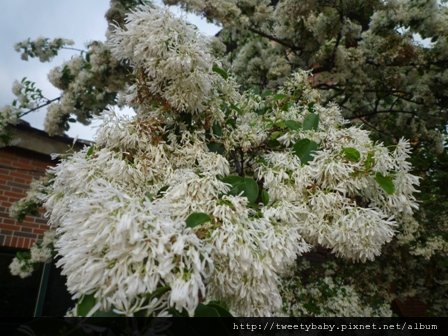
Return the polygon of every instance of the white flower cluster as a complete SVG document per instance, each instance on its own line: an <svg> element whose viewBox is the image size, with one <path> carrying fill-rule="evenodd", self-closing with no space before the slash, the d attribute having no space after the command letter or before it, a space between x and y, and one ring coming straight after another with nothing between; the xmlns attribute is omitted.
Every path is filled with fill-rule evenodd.
<svg viewBox="0 0 448 336"><path fill-rule="evenodd" d="M55 238L56 232L53 230L47 230L43 235L42 239L33 245L30 250L31 256L31 262L45 262L49 260L52 256L53 252L53 246Z"/></svg>
<svg viewBox="0 0 448 336"><path fill-rule="evenodd" d="M67 45L73 45L74 43L72 40L60 38L56 38L52 40L46 38L40 37L33 41L30 40L30 39L20 42L15 45L15 49L17 52L21 52L21 58L27 61L31 56L32 58L37 57L42 62L50 61L53 57L57 55L58 50L62 48Z"/></svg>
<svg viewBox="0 0 448 336"><path fill-rule="evenodd" d="M269 87L277 87L284 81L282 80L278 81L278 79L283 79L291 73L291 67L287 60L279 55L282 52L269 46L269 41L260 38L249 41L241 48L238 58L233 59L232 70L237 73L246 73L248 74L244 81L247 84L257 86L262 86L266 84L267 80Z"/></svg>
<svg viewBox="0 0 448 336"><path fill-rule="evenodd" d="M66 120L70 114L71 110L71 105L69 104L63 105L59 103L54 103L49 105L47 109L47 113L45 117L44 126L45 131L51 136L58 135L62 135L64 132L64 124Z"/></svg>
<svg viewBox="0 0 448 336"><path fill-rule="evenodd" d="M16 98L11 106L7 106L0 110L0 136L5 137L6 133L4 130L7 124L13 124L20 116L48 105L44 126L46 131L50 135L62 135L68 127L68 121L74 122L70 117L76 117L76 121L89 125L92 116L101 112L110 104L115 103L117 92L123 88L127 74L127 69L116 59L112 56L110 50L103 42L92 42L87 46L87 50L79 55L73 57L62 65L54 68L48 74L49 81L57 88L63 92L61 96L50 100L44 97L40 89L36 88L34 83L24 78L21 82L15 81L12 89ZM28 41L21 44L21 48L25 48L27 53L33 54L27 48L35 48L33 42ZM50 50L56 54L57 48L47 41L53 49L41 51L32 49L34 53L46 52L50 53ZM61 47L68 41L60 41ZM30 46L26 47L28 42Z"/></svg>
<svg viewBox="0 0 448 336"><path fill-rule="evenodd" d="M26 114L30 110L34 109L39 103L45 100L40 89L35 87L35 83L30 81L25 77L20 82L16 80L13 82L12 91L15 96L14 102L10 105L7 105L0 109L0 146L8 145L10 142L10 133L7 129L8 125L16 125L22 115ZM28 110L25 113L22 109Z"/></svg>
<svg viewBox="0 0 448 336"><path fill-rule="evenodd" d="M89 124L93 114L98 114L104 110L107 105L115 102L116 92L123 88L125 75L126 71L119 61L112 56L110 51L104 43L98 42L93 42L89 44L86 52L78 56L73 57L62 65L54 68L49 72L48 77L49 81L57 88L63 91L63 93L57 102L52 103L48 108L44 125L47 133L51 135L63 134L66 128L69 117L74 116L76 120L84 124Z"/></svg>
<svg viewBox="0 0 448 336"><path fill-rule="evenodd" d="M67 286L75 299L87 294L94 294L98 302L98 307L105 311L111 310L129 316L138 311L146 311L148 315L160 313L148 310L152 307L166 311L169 305L180 311L185 308L191 315L198 304L199 297L204 296L203 276L209 272L209 261L203 258L203 243L179 220L173 220L170 216L170 208L166 205L156 204L133 197L107 181L98 178L85 186L92 188L81 190L92 195L88 198L66 196L59 203L66 202L65 209L67 213L56 232L62 236L55 245L61 257L56 265L63 266L63 274L67 275ZM147 295L166 285L171 289L169 296L164 303L153 307L144 299ZM79 214L76 210L83 208L83 213ZM51 224L55 220L52 215Z"/></svg>
<svg viewBox="0 0 448 336"><path fill-rule="evenodd" d="M169 314L171 309L193 316L199 304L221 301L236 315L268 316L280 313L283 305L280 287L282 278L291 272L297 257L310 249L310 243L327 247L340 256L356 260L372 259L393 235L400 213L410 215L416 203L412 195L417 179L409 174L408 145L403 140L390 154L385 147L370 140L367 132L355 127L345 127L337 107L324 108L318 104L319 96L309 88L306 73L297 73L276 96L263 97L252 94L237 95L231 79L221 69L214 72L206 46L192 28L162 10L143 6L128 15L124 29L117 29L111 38L116 56L130 60L135 68L135 89L130 100L140 112L134 118L120 118L108 114L99 131L96 144L62 160L52 171L52 189L44 200L50 224L57 232L55 247L62 272L67 276L67 286L74 299L94 298L95 303L89 310L88 315L110 311L129 316L140 314L152 316ZM219 83L218 91L212 86Z"/></svg>
<svg viewBox="0 0 448 336"><path fill-rule="evenodd" d="M270 220L253 218L245 197L235 196L223 196L230 188L217 177L229 174L229 163L221 155L209 152L199 134L185 134L178 143L165 142L154 144L157 133L149 131L141 120L125 122L112 115L99 132L97 146L102 145L101 150L94 147L77 153L54 169L55 179L52 193L45 205L50 214L49 223L57 228L59 238L56 243L59 259L58 264L67 276L67 287L76 299L93 293L98 301L96 309L111 310L128 315L144 310L147 314L165 314L170 306L180 311L184 309L192 316L200 298L206 301L220 299L228 302L233 312L243 315L268 315L282 307L277 288L279 274L286 271L298 254L308 250L295 227L281 225ZM212 222L195 231L187 227L185 221L191 213L208 213ZM165 285L171 289L163 304L152 306L143 298ZM272 289L268 294L257 290L268 286ZM240 272L230 272L234 267L240 267Z"/></svg>
<svg viewBox="0 0 448 336"><path fill-rule="evenodd" d="M159 96L175 109L181 111L198 112L203 111L212 95L215 83L218 78L212 71L214 60L210 53L210 47L205 38L185 22L177 19L167 10L157 10L147 6L139 8L127 16L126 23L124 29L117 27L110 40L111 50L116 58L129 60L137 70L144 69L144 74L137 74L137 81L142 81L141 86L145 87L151 94Z"/></svg>
<svg viewBox="0 0 448 336"><path fill-rule="evenodd" d="M401 219L409 217L417 207L413 194L418 183L418 178L410 174L409 153L410 144L402 139L391 153L383 144L376 144L369 139L368 132L356 127L345 127L337 107L331 106L325 109L318 105L312 105L315 112L309 113L309 100L291 105L288 109L278 108L262 116L268 126L273 124L286 129L271 134L286 147L284 151L264 154L256 164L258 179L264 181L264 185L279 216L296 221L302 235L308 242L328 247L335 253L346 258L364 261L380 254L382 245L391 240ZM285 85L287 93L295 85L300 88L307 87L303 92L311 89L303 76L297 75ZM314 126L300 132L295 129L294 125L304 125L319 115L319 120ZM309 157L297 155L298 151L306 152L306 147L315 144L314 155L308 150ZM302 94L310 99L313 104L318 98L313 94ZM291 125L292 129L281 125L283 123ZM392 189L388 190L384 183L388 183ZM304 164L301 160L311 160ZM251 125L258 124L252 120Z"/></svg>
<svg viewBox="0 0 448 336"><path fill-rule="evenodd" d="M32 263L30 263L28 257L27 259L23 259L16 257L15 257L9 266L10 271L12 275L18 276L21 278L25 278L30 276L34 270Z"/></svg>
<svg viewBox="0 0 448 336"><path fill-rule="evenodd" d="M25 79L20 82L16 80L13 82L12 91L13 93L16 97L16 105L20 106L21 107L31 109L35 107L35 104L32 99L31 100L28 93L27 95L27 85L25 85Z"/></svg>
<svg viewBox="0 0 448 336"><path fill-rule="evenodd" d="M302 167L293 153L286 153L264 156L266 163L259 166L260 176L265 177L265 186L271 196L280 204L289 203L288 210L292 213L291 217L302 217L301 232L308 241L330 248L337 254L348 258L366 260L380 254L381 246L392 238L396 224L393 214L409 211L417 206L412 194L415 190L413 186L418 183L417 179L405 171L403 166L391 167L384 171L384 175L399 171L393 181L396 188L394 195L389 195L384 192L375 180L375 175L365 171L365 164L369 151L375 158L375 162L371 169L375 173L383 162L378 154L384 148L370 142L362 130L352 128L344 129L330 128L321 133L322 137L319 140L321 148L315 155L313 161ZM344 157L344 148L355 148L360 154L360 159L356 163Z"/></svg>
<svg viewBox="0 0 448 336"><path fill-rule="evenodd" d="M15 125L18 121L20 112L19 109L13 107L8 105L1 109L0 114L0 128L1 130L5 129L9 124Z"/></svg>
<svg viewBox="0 0 448 336"><path fill-rule="evenodd" d="M55 230L47 230L44 234L42 239L33 244L29 252L19 253L13 260L9 266L10 271L12 275L16 275L22 277L20 278L25 278L31 275L34 270L37 263L43 263L48 261L52 259L53 253L53 244L55 237Z"/></svg>
<svg viewBox="0 0 448 336"><path fill-rule="evenodd" d="M212 233L212 257L214 261L215 269L209 284L209 293L211 297L228 303L234 312L241 316L267 316L280 313L282 302L279 290L280 277L289 271L297 256L309 250L308 244L303 241L297 228L292 225L281 223L270 217L267 210L262 218L256 219L250 219L247 207L247 200L240 197L231 197L222 199L233 205L230 209L226 206L218 206L214 213L223 223L221 227Z"/></svg>
<svg viewBox="0 0 448 336"><path fill-rule="evenodd" d="M20 222L24 219L26 215L38 215L39 208L41 208L43 202L46 198L48 191L50 175L45 175L37 179L33 180L27 192L25 197L14 203L9 209L9 215Z"/></svg>
<svg viewBox="0 0 448 336"><path fill-rule="evenodd" d="M373 308L364 302L353 286L344 284L340 281L335 281L332 277L327 276L304 287L297 279L291 278L285 281L283 285L282 292L286 303L284 308L285 312L289 316L304 316L327 317L392 317L392 312L388 304L380 304Z"/></svg>
<svg viewBox="0 0 448 336"><path fill-rule="evenodd" d="M430 259L434 255L439 254L443 256L448 256L448 242L440 236L436 236L434 237L430 237L424 244L420 244L416 247L414 249L411 253L418 256L422 256L426 259Z"/></svg>
<svg viewBox="0 0 448 336"><path fill-rule="evenodd" d="M177 0L164 0L163 2L168 5L178 5L187 10L202 15L206 12L211 19L215 19L224 26L237 24L241 28L248 26L255 21L256 22L262 24L268 24L269 17L272 12L272 8L269 0L246 0L242 1L238 0L218 0L214 1L194 0L185 0L181 1Z"/></svg>
<svg viewBox="0 0 448 336"><path fill-rule="evenodd" d="M7 105L0 109L0 147L8 145L10 141L10 135L8 131L8 126L17 124L20 116L20 110L12 106Z"/></svg>

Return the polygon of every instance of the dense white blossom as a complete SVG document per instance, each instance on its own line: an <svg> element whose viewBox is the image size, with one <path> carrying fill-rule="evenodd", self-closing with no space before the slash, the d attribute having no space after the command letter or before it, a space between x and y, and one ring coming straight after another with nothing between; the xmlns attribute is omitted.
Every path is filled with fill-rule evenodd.
<svg viewBox="0 0 448 336"><path fill-rule="evenodd" d="M26 61L27 61L29 57L37 57L41 62L45 62L50 61L53 57L57 55L57 51L67 45L72 45L75 43L71 40L62 38L56 38L52 40L47 38L39 37L35 41L31 41L30 39L20 42L15 45L15 50L21 53L21 58Z"/></svg>
<svg viewBox="0 0 448 336"><path fill-rule="evenodd" d="M429 259L438 252L441 255L446 256L448 253L448 244L443 238L436 236L434 237L430 237L425 243L425 244L421 246L417 246L412 253L418 256L422 256L426 259Z"/></svg>
<svg viewBox="0 0 448 336"><path fill-rule="evenodd" d="M213 94L213 89L217 78L212 72L212 66L215 61L211 55L207 40L202 36L190 25L183 21L177 19L167 10L156 9L146 5L146 7L140 7L127 16L125 27L116 29L111 38L111 49L116 58L130 60L137 70L143 69L144 73L137 74L137 80L143 81L139 85L146 88L151 94L158 95L174 108L180 111L185 110L195 112L202 111Z"/></svg>
<svg viewBox="0 0 448 336"><path fill-rule="evenodd" d="M355 261L372 260L393 237L402 220L410 216L417 206L413 195L418 179L410 174L409 145L404 139L391 152L384 145L371 141L368 132L358 127L348 126L335 105L322 107L320 94L310 87L309 73L300 71L294 74L277 93L264 96L247 92L240 95L233 80L210 54L208 45L195 29L163 10L148 6L139 6L127 16L124 28L117 28L111 33L109 43L115 57L131 65L136 80L122 95L137 110L135 117L119 117L111 113L104 113L104 122L98 131L96 144L63 158L57 166L51 169L51 188L38 200L43 201L50 224L57 234L54 244L58 265L67 277L67 288L79 306L87 296L95 300L88 314L111 311L128 316L139 314L151 316L166 315L175 310L193 316L199 304L222 300L233 314L244 316L270 316L280 314L289 303L287 295L282 294L282 280L293 272L297 257L317 246L327 248L340 257ZM330 301L328 314L361 315L374 312L360 310L360 304L350 286L344 289ZM82 74L82 58L68 63L67 68L78 74L79 80L92 74ZM72 96L66 95L50 115L50 119L62 120L67 113L58 111ZM62 78L56 70L51 76L56 83ZM23 267L16 261L12 267L19 274ZM300 312L298 307L288 307L287 312ZM329 278L324 280L326 286L335 287ZM43 255L34 251L35 258L43 259ZM352 298L356 304L353 309L348 305Z"/></svg>
<svg viewBox="0 0 448 336"><path fill-rule="evenodd" d="M0 148L10 143L10 135L8 131L8 126L17 124L20 116L20 110L12 106L4 106L0 111Z"/></svg>
<svg viewBox="0 0 448 336"><path fill-rule="evenodd" d="M25 278L31 275L34 270L37 263L41 263L50 262L53 256L54 249L53 245L55 238L55 231L53 230L46 231L41 239L34 243L30 249L29 253L27 252L18 253L9 266L11 274L20 276L21 278Z"/></svg>
<svg viewBox="0 0 448 336"><path fill-rule="evenodd" d="M21 278L25 278L31 275L34 269L32 264L27 261L19 259L20 258L15 257L9 266L10 271L12 275L20 276Z"/></svg>
<svg viewBox="0 0 448 336"><path fill-rule="evenodd" d="M392 317L392 312L389 306L383 303L377 304L375 308L365 304L353 286L347 285L338 280L334 281L332 277L326 276L311 284L304 286L297 279L289 278L283 284L282 295L286 298L284 308L287 314L293 316L306 316L331 317ZM295 301L298 297L302 301Z"/></svg>

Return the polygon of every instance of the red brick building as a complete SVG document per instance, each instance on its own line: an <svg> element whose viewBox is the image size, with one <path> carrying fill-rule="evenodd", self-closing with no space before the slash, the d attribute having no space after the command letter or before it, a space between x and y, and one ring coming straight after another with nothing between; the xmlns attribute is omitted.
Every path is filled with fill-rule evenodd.
<svg viewBox="0 0 448 336"><path fill-rule="evenodd" d="M12 204L25 196L30 184L32 180L43 175L47 167L56 164L56 161L51 159L51 154L56 153L64 153L73 146L73 139L66 137L50 137L44 132L33 128L24 122L12 128L14 145L6 147L0 148L0 246L15 248L29 248L36 239L40 237L47 228L46 221L42 216L27 216L23 222L19 222L9 217L9 209ZM78 141L74 147L79 148L88 143L83 141Z"/></svg>
<svg viewBox="0 0 448 336"><path fill-rule="evenodd" d="M73 147L73 139L66 137L50 137L45 132L32 128L25 122L11 128L14 144L9 146L0 148L0 316L32 316L36 311L38 294L43 282L42 267L35 271L30 278L21 279L10 274L9 265L17 251L28 249L48 228L46 221L43 216L27 216L21 223L9 217L9 209L12 204L25 196L33 179L43 175L48 166L56 165L57 161L50 158L52 153L63 153ZM64 285L65 279L59 275L59 271L52 266L52 270L46 282L48 289L42 314L47 315L63 315L69 303L69 298ZM87 142L79 141L74 145L75 149L82 148Z"/></svg>
<svg viewBox="0 0 448 336"><path fill-rule="evenodd" d="M47 166L52 165L52 161L45 155L24 149L11 147L0 149L0 246L19 248L29 248L36 239L47 229L46 221L43 217L28 216L20 223L9 217L9 207L15 202L25 196L26 193L33 178L37 178L43 174Z"/></svg>

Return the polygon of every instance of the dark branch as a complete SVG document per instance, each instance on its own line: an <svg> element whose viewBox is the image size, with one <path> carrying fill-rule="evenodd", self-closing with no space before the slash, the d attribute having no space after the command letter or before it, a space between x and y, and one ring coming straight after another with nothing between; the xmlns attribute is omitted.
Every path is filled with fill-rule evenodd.
<svg viewBox="0 0 448 336"><path fill-rule="evenodd" d="M302 51L301 48L298 47L284 40L280 39L276 37L254 28L250 26L249 31L250 31L263 37L278 43L294 51L298 51L299 53Z"/></svg>
<svg viewBox="0 0 448 336"><path fill-rule="evenodd" d="M387 137L391 138L396 143L398 143L398 139L391 133L387 132L376 127L364 119L360 119L363 123L363 124L377 132L378 134L382 134L386 136Z"/></svg>
<svg viewBox="0 0 448 336"><path fill-rule="evenodd" d="M70 47L61 47L61 49L75 51L80 52L82 54L87 52L86 50Z"/></svg>
<svg viewBox="0 0 448 336"><path fill-rule="evenodd" d="M362 114L358 115L354 115L350 117L346 118L350 120L357 119L359 119L374 116L378 114L396 113L409 114L414 116L418 118L419 117L415 112L411 111L399 110L394 110L391 109L387 110L380 110Z"/></svg>
<svg viewBox="0 0 448 336"><path fill-rule="evenodd" d="M49 105L54 102L60 100L61 96L53 99L46 99L48 100L44 103L36 107L24 112L20 114L20 117L22 117L30 113L40 109L44 107Z"/></svg>
<svg viewBox="0 0 448 336"><path fill-rule="evenodd" d="M240 176L244 176L243 168L239 159L236 151L232 151L230 154L232 159L233 159L235 165L235 169L238 175Z"/></svg>

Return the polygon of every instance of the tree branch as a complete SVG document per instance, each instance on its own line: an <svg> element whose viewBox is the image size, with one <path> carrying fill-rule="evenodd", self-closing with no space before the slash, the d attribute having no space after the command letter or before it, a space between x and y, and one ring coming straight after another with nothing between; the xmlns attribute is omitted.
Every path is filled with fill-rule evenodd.
<svg viewBox="0 0 448 336"><path fill-rule="evenodd" d="M233 160L235 165L235 169L238 175L240 176L244 176L243 168L237 154L237 151L232 151L230 154Z"/></svg>
<svg viewBox="0 0 448 336"><path fill-rule="evenodd" d="M61 47L60 49L75 51L77 51L81 53L82 54L87 52L86 50L70 47Z"/></svg>
<svg viewBox="0 0 448 336"><path fill-rule="evenodd" d="M396 142L394 143L398 143L398 140L392 133L386 132L385 131L378 128L373 125L365 120L366 119L360 119L363 123L363 124L377 132L377 133L382 134L392 139Z"/></svg>
<svg viewBox="0 0 448 336"><path fill-rule="evenodd" d="M294 51L298 51L299 53L303 50L302 49L288 42L271 35L259 30L252 27L249 27L249 31L250 31L263 37L278 43Z"/></svg>
<svg viewBox="0 0 448 336"><path fill-rule="evenodd" d="M44 103L36 107L24 112L20 114L20 117L22 117L30 113L42 108L51 104L52 103L61 99L61 96L58 97L53 99L46 99L48 100Z"/></svg>
<svg viewBox="0 0 448 336"><path fill-rule="evenodd" d="M356 119L359 119L367 117L370 117L378 114L395 113L409 114L419 118L419 117L415 112L402 110L394 110L391 109L387 110L380 110L372 112L366 113L359 115L354 115L350 117L346 118L350 120Z"/></svg>

